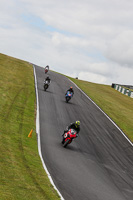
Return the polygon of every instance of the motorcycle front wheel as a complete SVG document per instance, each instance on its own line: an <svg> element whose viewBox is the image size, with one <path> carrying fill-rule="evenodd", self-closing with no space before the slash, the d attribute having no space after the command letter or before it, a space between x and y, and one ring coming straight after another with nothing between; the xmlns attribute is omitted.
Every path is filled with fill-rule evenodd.
<svg viewBox="0 0 133 200"><path fill-rule="evenodd" d="M66 97L66 100L67 104L70 99L69 97Z"/></svg>
<svg viewBox="0 0 133 200"><path fill-rule="evenodd" d="M45 86L44 84L44 90L45 92L48 87L47 83Z"/></svg>
<svg viewBox="0 0 133 200"><path fill-rule="evenodd" d="M69 138L68 140L64 142L63 147L65 148L69 143Z"/></svg>

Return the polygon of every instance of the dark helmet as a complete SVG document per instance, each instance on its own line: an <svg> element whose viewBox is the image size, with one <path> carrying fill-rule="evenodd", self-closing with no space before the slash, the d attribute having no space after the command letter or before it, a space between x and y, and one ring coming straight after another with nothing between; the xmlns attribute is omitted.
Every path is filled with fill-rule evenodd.
<svg viewBox="0 0 133 200"><path fill-rule="evenodd" d="M77 120L75 123L76 128L80 126L80 121Z"/></svg>

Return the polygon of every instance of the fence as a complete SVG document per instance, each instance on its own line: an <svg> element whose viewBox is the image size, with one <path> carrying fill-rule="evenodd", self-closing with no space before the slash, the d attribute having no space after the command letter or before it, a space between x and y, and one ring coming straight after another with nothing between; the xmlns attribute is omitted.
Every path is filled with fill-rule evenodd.
<svg viewBox="0 0 133 200"><path fill-rule="evenodd" d="M118 91L125 95L129 96L129 97L133 98L133 91L130 90L130 87L132 90L133 86L128 86L127 88L125 84L124 86L122 85L112 83L112 88L113 88ZM125 89L125 87L126 87L126 88Z"/></svg>

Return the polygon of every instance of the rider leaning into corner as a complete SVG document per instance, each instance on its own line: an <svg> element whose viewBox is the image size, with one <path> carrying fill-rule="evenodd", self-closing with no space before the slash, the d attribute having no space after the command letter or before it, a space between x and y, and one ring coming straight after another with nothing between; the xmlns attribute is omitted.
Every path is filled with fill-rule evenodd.
<svg viewBox="0 0 133 200"><path fill-rule="evenodd" d="M71 87L66 91L65 96L69 90L72 94L73 96L74 92L74 91L72 87Z"/></svg>
<svg viewBox="0 0 133 200"><path fill-rule="evenodd" d="M64 134L62 135L63 137L65 133L68 132L69 129L73 129L76 130L77 134L76 135L77 138L80 131L80 121L77 120L76 122L72 123L68 126L67 126L65 131L64 129ZM63 142L63 141L62 140L62 142Z"/></svg>

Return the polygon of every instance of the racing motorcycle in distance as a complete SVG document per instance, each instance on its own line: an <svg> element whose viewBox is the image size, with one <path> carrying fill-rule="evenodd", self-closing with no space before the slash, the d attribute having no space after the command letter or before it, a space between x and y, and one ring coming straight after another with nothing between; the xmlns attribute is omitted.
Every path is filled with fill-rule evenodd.
<svg viewBox="0 0 133 200"><path fill-rule="evenodd" d="M48 71L48 69L45 69L45 75Z"/></svg>
<svg viewBox="0 0 133 200"><path fill-rule="evenodd" d="M64 148L68 146L67 145L71 143L73 140L73 139L77 137L77 131L73 129L69 129L66 133L63 134L62 144Z"/></svg>
<svg viewBox="0 0 133 200"><path fill-rule="evenodd" d="M48 88L50 84L49 81L45 80L47 81L44 81L44 90L45 92Z"/></svg>
<svg viewBox="0 0 133 200"><path fill-rule="evenodd" d="M72 97L72 92L68 91L67 92L65 96L67 104L68 103Z"/></svg>
<svg viewBox="0 0 133 200"><path fill-rule="evenodd" d="M48 64L45 68L45 74L49 71L49 67Z"/></svg>

